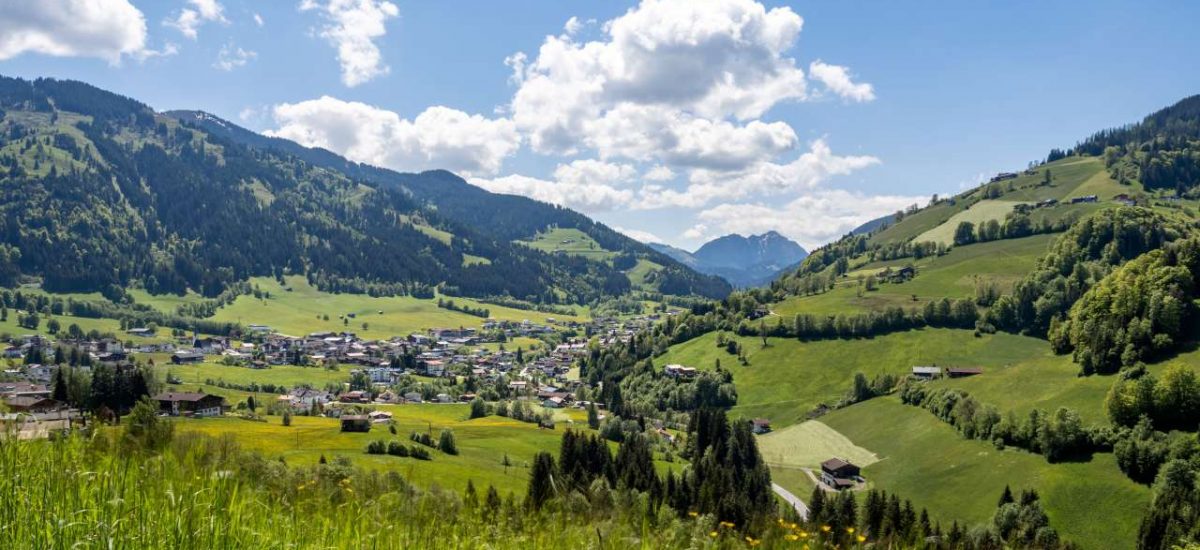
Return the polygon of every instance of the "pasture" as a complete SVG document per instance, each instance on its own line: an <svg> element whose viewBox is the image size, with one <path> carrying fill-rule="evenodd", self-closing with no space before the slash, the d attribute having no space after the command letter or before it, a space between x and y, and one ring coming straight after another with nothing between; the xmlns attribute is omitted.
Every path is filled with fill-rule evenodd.
<svg viewBox="0 0 1200 550"><path fill-rule="evenodd" d="M808 413L822 403L833 405L850 391L855 373L862 372L869 378L882 373L906 375L914 365L979 366L989 371L1033 361L1061 361L1062 380L1070 380L1075 371L1068 359L1052 357L1047 343L1033 338L1003 333L973 337L971 331L948 329L920 329L858 340L831 340L804 342L795 339L769 338L767 348L758 337L737 338L748 360L748 366L740 365L736 356L716 346L716 333L711 333L671 347L667 353L654 359L655 368L674 363L710 370L718 362L733 374L739 401L730 414L735 417L769 419L777 430L805 420ZM1101 416L1097 411L1090 418Z"/></svg>
<svg viewBox="0 0 1200 550"><path fill-rule="evenodd" d="M793 296L773 305L771 309L787 321L799 313L819 315L854 314L881 310L894 305L908 309L922 307L927 300L943 298L961 299L974 297L977 281L989 281L996 284L1002 292L1008 292L1016 282L1035 267L1038 258L1045 253L1058 235L1050 234L1014 239L1006 239L951 248L947 254L918 260L908 259L869 263L857 266L830 291L810 296ZM910 264L917 270L914 279L901 283L879 283L875 291L860 290L860 279L877 273L886 267L895 268Z"/></svg>
<svg viewBox="0 0 1200 550"><path fill-rule="evenodd" d="M436 299L422 299L409 296L376 297L360 294L335 294L320 291L308 284L303 277L289 276L284 286L272 278L255 278L250 281L269 294L269 298L258 299L251 295L240 296L231 304L217 311L214 320L253 324L264 324L281 333L298 336L321 331L350 331L365 339L384 339L440 327L479 327L485 319L456 311L437 307ZM548 317L563 320L586 320L581 307L577 309L577 315L562 315L515 309L464 298L445 297L459 305L490 310L490 318L518 322L525 320L541 323Z"/></svg>
<svg viewBox="0 0 1200 550"><path fill-rule="evenodd" d="M925 410L901 404L896 397L881 397L828 414L821 420L857 444L878 453L881 460L864 468L863 474L873 486L895 492L925 508L946 528L950 520L971 525L989 522L1006 484L1014 490L1037 489L1053 526L1065 538L1088 548L1133 548L1138 524L1149 501L1150 489L1132 482L1119 470L1112 454L1097 454L1086 461L1049 464L1044 457L1016 449L998 450L987 442L969 440Z"/></svg>
<svg viewBox="0 0 1200 550"><path fill-rule="evenodd" d="M580 256L601 262L609 259L616 254L606 250L592 238L578 229L554 227L535 235L531 240L515 242L548 253L561 253Z"/></svg>

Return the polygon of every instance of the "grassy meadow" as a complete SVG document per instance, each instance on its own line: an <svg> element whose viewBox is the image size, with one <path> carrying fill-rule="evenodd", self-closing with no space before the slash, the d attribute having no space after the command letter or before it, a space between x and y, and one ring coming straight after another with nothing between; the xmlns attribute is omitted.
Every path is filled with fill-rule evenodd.
<svg viewBox="0 0 1200 550"><path fill-rule="evenodd" d="M974 297L978 280L994 282L1006 293L1018 280L1035 267L1037 260L1048 248L1057 236L1052 234L986 242L953 248L943 256L869 263L857 266L830 291L812 296L793 296L773 305L772 311L787 320L799 313L822 315L850 314L881 310L893 306L908 308L922 307L926 301L943 297L957 299ZM875 291L859 291L858 278L874 274L887 267L898 267L911 264L917 269L913 280L898 284L880 283Z"/></svg>
<svg viewBox="0 0 1200 550"><path fill-rule="evenodd" d="M330 460L338 456L347 457L357 466L377 471L397 472L418 487L436 486L461 492L470 479L483 491L490 482L503 494L512 491L520 496L527 486L530 462L537 452L547 451L557 455L563 430L569 427L586 430L586 414L581 411L555 411L559 424L555 430L539 429L536 425L498 416L470 419L466 404L406 404L401 405L371 405L376 410L392 412L397 434L392 435L387 424L375 424L369 433L343 433L337 419L294 415L291 426L283 426L281 416L269 416L262 422L232 417L176 420L178 433L196 432L218 437L232 437L243 449L260 453L270 459L281 459L290 465L316 465L322 455ZM387 455L368 455L364 451L368 443L375 440L396 441L406 445L413 444L408 437L413 432L430 432L436 441L443 427L453 430L459 454L449 455L431 448L432 460L426 461ZM658 461L659 469L678 468L681 464ZM510 465L503 464L505 455Z"/></svg>
<svg viewBox="0 0 1200 550"><path fill-rule="evenodd" d="M1005 217L1021 202L996 200L982 200L962 211L955 214L938 226L923 233L914 238L914 242L936 242L948 245L954 245L954 234L959 224L963 222L969 222L977 227L982 223L993 220L1003 223Z"/></svg>
<svg viewBox="0 0 1200 550"><path fill-rule="evenodd" d="M953 428L922 409L901 404L896 397L882 397L830 413L820 420L858 445L880 455L880 460L864 468L863 474L872 485L911 498L915 506L928 508L931 516L945 524L954 520L971 524L989 522L1003 488L1009 484L1014 490L1037 489L1054 528L1065 538L1088 548L1133 548L1137 526L1151 497L1149 489L1128 479L1117 466L1112 454L1096 454L1089 461L1049 464L1042 456L1015 449L998 450L989 443L965 439Z"/></svg>
<svg viewBox="0 0 1200 550"><path fill-rule="evenodd" d="M219 310L213 318L219 321L239 322L243 324L265 324L281 333L297 336L320 331L349 331L368 339L390 338L437 327L478 327L484 322L482 318L438 307L435 299L421 299L407 296L393 297L375 297L359 294L334 294L320 291L308 284L302 276L286 277L286 286L271 278L255 278L250 281L269 294L271 298L257 299L251 295L240 296L231 304ZM460 305L488 309L491 318L518 322L525 320L542 324L548 316L560 320L586 320L584 308L577 308L577 315L570 316L515 309L464 298L447 298ZM354 314L356 318L343 320L338 315Z"/></svg>
<svg viewBox="0 0 1200 550"><path fill-rule="evenodd" d="M562 253L580 256L594 260L602 261L610 259L616 254L606 250L598 243L584 232L574 228L562 228L554 227L539 233L531 239L526 241L516 241L519 243L547 253Z"/></svg>
<svg viewBox="0 0 1200 550"><path fill-rule="evenodd" d="M862 372L869 378L881 373L908 374L914 365L977 366L985 368L988 377L992 371L1024 363L1061 361L1059 380L1074 380L1075 367L1065 358L1055 358L1046 342L1032 338L1008 334L973 336L971 331L950 329L920 329L859 340L831 340L804 342L793 339L771 338L766 348L758 337L738 338L750 365L741 366L735 356L716 346L716 334L708 334L675 346L653 361L656 366L677 363L704 369L713 369L718 359L724 368L732 372L738 393L738 403L731 415L749 418L766 417L777 430L805 420L808 413L823 402L832 405L849 392L855 373ZM1098 410L1090 418L1102 416Z"/></svg>

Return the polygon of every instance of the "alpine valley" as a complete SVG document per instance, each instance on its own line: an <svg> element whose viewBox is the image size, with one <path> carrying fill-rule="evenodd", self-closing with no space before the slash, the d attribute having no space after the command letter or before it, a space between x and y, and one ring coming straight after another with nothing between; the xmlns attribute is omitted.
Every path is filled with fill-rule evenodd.
<svg viewBox="0 0 1200 550"><path fill-rule="evenodd" d="M1058 7L978 32L975 12L1017 8L946 5L947 17L926 13L917 44L930 63L855 64L881 76L878 89L813 54L841 35L862 41L843 55L866 58L903 17L883 3L853 14L887 13L888 25L827 29L847 5L812 6L811 18L749 0L648 0L628 6L469 4L472 8L379 1L274 3L192 0L138 10L125 0L0 6L0 72L0 106L0 548L490 548L1200 550L1200 94L1178 100L1175 86L1190 79L1187 36L1160 47L1143 11L1188 12L1168 5L1122 15L1132 38L1113 40L1100 5L1072 10L1090 29L1064 39L1041 24L1067 25ZM1070 88L1089 109L1121 114L1147 86L1172 93L1113 129L1084 116L1083 135L984 133L955 139L921 177L953 183L968 145L1010 164L1014 148L1030 159L937 195L922 181L886 189L867 182L909 170L897 151L916 155L978 101L1007 118L1057 97L1053 124L1073 128L1054 79L996 79L1005 101L944 96L946 72L966 63L992 74L1040 63L1092 67L1096 57L1112 63L1104 89ZM409 120L367 102L414 102L434 92L447 103L487 105L479 116L436 105ZM199 69L262 86L206 85L171 69L226 35ZM495 72L513 90L509 103L474 95L474 70ZM248 105L313 93L318 99L231 111L201 97L220 90ZM29 78L26 55L46 62L47 71L147 94L131 98L76 79ZM464 51L484 44L498 66L477 67L436 39L450 30ZM144 41L104 51L127 6ZM824 123L852 129L879 158L823 137ZM464 169L458 142L482 143L500 159ZM155 110L174 84L164 74L189 80L178 110ZM514 54L517 31L545 35L535 55ZM1065 58L1093 34L1120 45ZM822 28L803 44L803 64L791 56L802 23ZM814 120L807 147L790 125L799 113ZM256 32L297 50L284 60ZM1163 65L1170 76L1151 82L1140 70ZM693 235L723 235L690 251ZM908 112L928 123L915 138ZM429 81L412 78L410 63L430 73Z"/></svg>

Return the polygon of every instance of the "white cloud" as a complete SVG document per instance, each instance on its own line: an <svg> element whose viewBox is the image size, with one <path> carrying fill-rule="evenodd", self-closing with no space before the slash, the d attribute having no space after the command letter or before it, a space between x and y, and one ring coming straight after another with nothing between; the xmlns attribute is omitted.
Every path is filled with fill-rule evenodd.
<svg viewBox="0 0 1200 550"><path fill-rule="evenodd" d="M198 36L198 28L207 22L229 23L224 16L224 7L216 0L188 0L189 7L182 9L175 18L164 21L165 25L175 28L186 37L195 40Z"/></svg>
<svg viewBox="0 0 1200 550"><path fill-rule="evenodd" d="M53 0L19 1L0 1L0 60L6 60L28 52L65 57L96 57L116 64L125 55L140 59L173 53L171 48L160 51L149 50L146 45L146 24L144 14L127 0Z"/></svg>
<svg viewBox="0 0 1200 550"><path fill-rule="evenodd" d="M683 232L682 235L685 239L695 240L703 238L706 234L708 230L707 224L696 224Z"/></svg>
<svg viewBox="0 0 1200 550"><path fill-rule="evenodd" d="M634 191L626 189L619 189L603 183L579 183L551 181L514 174L492 179L472 178L469 182L486 190L496 193L519 195L588 212L604 212L629 205L635 198Z"/></svg>
<svg viewBox="0 0 1200 550"><path fill-rule="evenodd" d="M699 213L697 218L725 233L756 234L775 229L810 249L833 240L865 222L894 212L926 198L894 195L870 195L838 189L823 189L800 196L780 207L761 204L723 204ZM686 234L687 239L700 237Z"/></svg>
<svg viewBox="0 0 1200 550"><path fill-rule="evenodd" d="M613 227L613 229L633 239L643 243L664 243L665 241L653 233L641 230L618 227Z"/></svg>
<svg viewBox="0 0 1200 550"><path fill-rule="evenodd" d="M627 208L636 202L637 195L630 185L635 182L638 174L636 168L628 164L609 163L592 159L580 159L567 164L559 164L554 171L554 181L514 174L494 179L475 178L468 181L492 192L523 195L546 202L574 208L590 213L611 211L620 208Z"/></svg>
<svg viewBox="0 0 1200 550"><path fill-rule="evenodd" d="M253 13L253 19L255 23L258 27L262 27L266 24L263 18L259 13Z"/></svg>
<svg viewBox="0 0 1200 550"><path fill-rule="evenodd" d="M868 83L857 84L853 82L846 67L827 64L817 60L810 64L809 72L811 77L819 81L832 91L844 99L860 102L867 102L875 99L873 86Z"/></svg>
<svg viewBox="0 0 1200 550"><path fill-rule="evenodd" d="M658 157L665 162L687 166L733 164L738 165L773 154L794 144L794 132L784 123L750 125L727 123L729 116L743 122L757 118L782 101L806 99L806 77L788 54L802 28L802 19L789 8L768 9L753 0L724 0L705 2L648 0L602 26L604 38L580 43L568 34L547 37L533 60L510 64L518 74L513 80L519 84L511 105L514 120L538 153L574 153L582 147L596 148L603 157L620 156L638 160ZM727 134L747 138L736 142L741 154L730 155L717 137ZM568 22L566 30L577 29L578 19ZM671 143L677 137L685 140L678 147ZM769 127L770 137L761 135Z"/></svg>
<svg viewBox="0 0 1200 550"><path fill-rule="evenodd" d="M490 119L441 106L429 107L411 121L400 117L397 113L358 102L349 102L323 95L320 99L276 105L272 113L278 128L265 134L293 140L304 145L326 148L356 161L399 170L419 170L440 168L471 174L494 174L500 169L504 158L515 152L521 141L511 121L506 119Z"/></svg>
<svg viewBox="0 0 1200 550"><path fill-rule="evenodd" d="M589 159L576 160L568 164L559 164L554 173L554 178L560 182L575 185L582 185L596 183L601 183L607 185L619 185L629 183L637 177L637 171L632 165L611 163Z"/></svg>
<svg viewBox="0 0 1200 550"><path fill-rule="evenodd" d="M232 44L227 44L221 48L218 57L213 66L220 70L227 71L231 71L236 68L244 66L250 61L257 57L256 52L237 47Z"/></svg>
<svg viewBox="0 0 1200 550"><path fill-rule="evenodd" d="M337 49L337 55L342 71L342 81L346 86L353 87L388 73L389 69L375 40L386 35L386 20L399 16L399 9L395 4L381 0L329 0L322 2L315 0L303 0L300 5L300 11L315 10L322 14L326 22L319 34Z"/></svg>
<svg viewBox="0 0 1200 550"><path fill-rule="evenodd" d="M765 161L756 163L740 171L732 172L713 170L693 170L689 176L689 185L683 191L657 186L648 186L644 189L642 200L638 205L642 208L659 208L671 206L697 208L718 200L734 200L756 195L775 195L810 190L829 180L832 176L843 175L880 163L879 159L869 156L835 156L825 141L819 138L810 144L810 150L789 163L781 164Z"/></svg>
<svg viewBox="0 0 1200 550"><path fill-rule="evenodd" d="M578 33L582 28L583 24L578 17L572 15L564 25L563 30L568 35L573 35Z"/></svg>

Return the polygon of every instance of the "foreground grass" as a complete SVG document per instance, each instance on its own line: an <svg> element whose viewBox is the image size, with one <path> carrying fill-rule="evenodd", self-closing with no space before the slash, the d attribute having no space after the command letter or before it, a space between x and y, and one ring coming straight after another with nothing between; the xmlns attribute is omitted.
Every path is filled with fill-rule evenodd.
<svg viewBox="0 0 1200 550"><path fill-rule="evenodd" d="M373 408L394 413L397 435L391 435L387 425L376 424L369 433L343 433L338 420L320 417L294 416L290 427L282 426L282 417L268 417L266 422L249 421L234 417L177 421L180 433L195 432L217 437L228 436L244 448L293 465L315 465L323 455L328 460L345 456L355 464L371 470L399 472L407 481L421 487L438 486L456 491L464 490L469 479L478 485L492 483L502 492L523 490L528 481L528 467L534 455L540 451L557 452L563 427L557 430L542 430L535 425L495 416L468 420L468 407L463 405L407 404ZM369 442L380 439L410 444L409 435L413 432L431 432L435 441L443 428L453 429L460 454L456 456L433 451L433 460L426 461L383 455L367 455L364 451ZM505 455L509 458L510 466L503 465Z"/></svg>
<svg viewBox="0 0 1200 550"><path fill-rule="evenodd" d="M904 405L892 396L857 404L822 417L822 421L854 442L879 454L882 460L864 468L864 476L875 486L906 496L919 508L924 507L945 525L954 520L975 524L990 520L1003 487L1038 490L1052 524L1064 537L1086 548L1133 548L1139 522L1149 502L1150 490L1125 478L1111 454L1095 454L1089 461L1049 464L1042 456L1011 449L1000 451L987 443L963 438L953 428L922 409Z"/></svg>
<svg viewBox="0 0 1200 550"><path fill-rule="evenodd" d="M644 499L623 494L611 495L578 512L529 512L510 495L498 509L470 508L456 495L440 491L416 491L397 473L378 474L334 464L296 468L241 451L230 440L181 435L160 455L148 455L116 442L117 432L104 430L97 437L54 442L19 442L0 438L0 489L8 500L0 510L0 547L11 549L82 548L163 548L188 549L283 548L484 548L507 549L546 548L717 548L731 541L708 538L709 524L679 519L665 507L656 513L645 511Z"/></svg>

